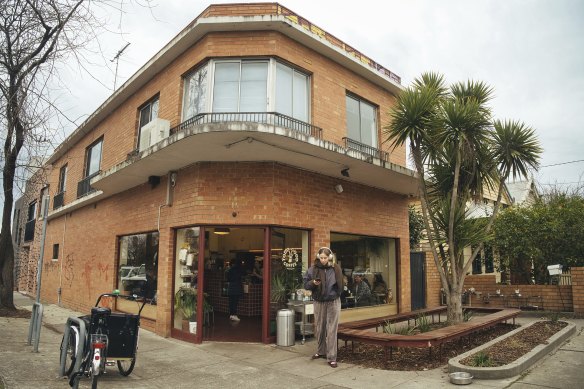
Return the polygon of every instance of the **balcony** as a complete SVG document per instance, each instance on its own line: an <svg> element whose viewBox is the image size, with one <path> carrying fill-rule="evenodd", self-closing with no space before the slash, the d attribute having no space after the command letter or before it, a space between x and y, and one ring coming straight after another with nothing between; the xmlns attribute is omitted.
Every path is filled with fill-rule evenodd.
<svg viewBox="0 0 584 389"><path fill-rule="evenodd" d="M77 189L77 198L80 198L89 194L95 191L95 189L90 185L91 179L92 179L100 174L99 170L98 172L86 177L80 181L79 181Z"/></svg>
<svg viewBox="0 0 584 389"><path fill-rule="evenodd" d="M174 134L190 127L197 125L213 123L222 123L245 122L268 124L292 130L318 139L322 139L322 129L305 122L299 120L276 112L228 112L224 113L205 113L199 114L183 122L170 130L170 135Z"/></svg>
<svg viewBox="0 0 584 389"><path fill-rule="evenodd" d="M33 219L26 222L25 229L24 237L24 241L27 242L31 241L34 239L35 225L36 220Z"/></svg>
<svg viewBox="0 0 584 389"><path fill-rule="evenodd" d="M61 192L61 193L56 194L53 199L53 210L57 209L63 206L64 204L64 196L65 192Z"/></svg>
<svg viewBox="0 0 584 389"><path fill-rule="evenodd" d="M378 149L366 144L361 143L350 138L344 137L343 139L346 150L354 150L367 155L374 158L378 158L380 161L389 162L389 153L385 151Z"/></svg>

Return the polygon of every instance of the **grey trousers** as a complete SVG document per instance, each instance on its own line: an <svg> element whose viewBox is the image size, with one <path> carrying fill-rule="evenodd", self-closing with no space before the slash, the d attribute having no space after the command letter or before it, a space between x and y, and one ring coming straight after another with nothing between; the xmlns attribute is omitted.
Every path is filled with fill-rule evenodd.
<svg viewBox="0 0 584 389"><path fill-rule="evenodd" d="M340 297L332 301L321 302L315 301L314 306L315 334L318 344L317 353L320 355L326 355L328 361L336 361L337 355L337 336L338 322L341 308Z"/></svg>

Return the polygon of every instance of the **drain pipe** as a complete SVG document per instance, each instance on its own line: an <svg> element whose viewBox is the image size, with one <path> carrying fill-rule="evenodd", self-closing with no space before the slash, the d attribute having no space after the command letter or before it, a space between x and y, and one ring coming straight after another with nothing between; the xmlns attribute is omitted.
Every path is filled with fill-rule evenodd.
<svg viewBox="0 0 584 389"><path fill-rule="evenodd" d="M62 302L62 286L63 268L63 264L65 260L65 243L66 239L67 217L67 213L65 213L62 242L62 250L61 248L62 257L60 260L59 282L59 286L57 290L58 298L58 306L61 306Z"/></svg>
<svg viewBox="0 0 584 389"><path fill-rule="evenodd" d="M171 207L173 202L174 189L176 185L177 177L177 172L171 170L168 174L167 186L166 201L164 204L159 205L158 210L157 226L157 230L160 234L160 229L161 209L165 207Z"/></svg>

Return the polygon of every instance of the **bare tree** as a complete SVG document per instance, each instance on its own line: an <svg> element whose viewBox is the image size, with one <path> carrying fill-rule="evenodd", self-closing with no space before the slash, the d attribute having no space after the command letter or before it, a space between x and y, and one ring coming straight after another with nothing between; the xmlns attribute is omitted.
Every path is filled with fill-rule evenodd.
<svg viewBox="0 0 584 389"><path fill-rule="evenodd" d="M36 168L30 164L31 158L47 155L54 147L55 129L49 129L47 125L52 115L60 113L50 95L48 86L57 74L56 67L57 63L71 58L81 63L83 59L83 48L91 41L95 41L104 26L95 11L107 9L122 12L123 1L109 0L94 1L74 0L0 0L0 89L0 140L3 144L0 160L4 201L0 239L0 306L10 309L15 309L12 296L14 281L13 277L14 257L10 224L13 207L13 192L15 184L19 184L17 172L21 169Z"/></svg>

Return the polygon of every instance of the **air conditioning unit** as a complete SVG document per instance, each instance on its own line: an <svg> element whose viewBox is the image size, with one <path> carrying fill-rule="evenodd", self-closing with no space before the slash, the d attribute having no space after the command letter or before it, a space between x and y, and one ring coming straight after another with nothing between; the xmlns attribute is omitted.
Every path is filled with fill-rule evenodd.
<svg viewBox="0 0 584 389"><path fill-rule="evenodd" d="M168 120L161 119L156 117L147 124L141 128L139 147L139 150L142 151L151 146L161 141L169 136L170 124Z"/></svg>

